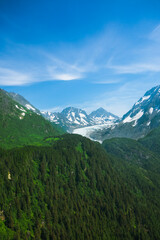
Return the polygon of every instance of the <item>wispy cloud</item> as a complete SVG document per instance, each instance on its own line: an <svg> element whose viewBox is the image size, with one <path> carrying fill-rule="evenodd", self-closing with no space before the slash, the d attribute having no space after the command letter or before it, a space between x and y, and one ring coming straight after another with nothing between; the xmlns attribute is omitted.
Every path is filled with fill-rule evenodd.
<svg viewBox="0 0 160 240"><path fill-rule="evenodd" d="M54 46L50 48L28 46L15 44L14 53L20 54L16 57L11 50L12 55L8 53L8 63L7 60L7 55L5 55L5 60L3 66L0 71L0 85L21 85L38 82L59 80L60 81L68 81L82 79L86 79L92 83L107 84L115 84L125 80L121 75L130 74L134 75L137 74L160 73L160 47L154 39L160 39L160 25L158 25L150 32L148 32L148 36L141 39L141 44L136 44L139 43L138 29L137 32L136 39L127 38L126 34L125 36L114 26L107 27L104 31L98 34L73 45L65 44L59 48ZM1 62L3 62L3 57L0 58Z"/></svg>
<svg viewBox="0 0 160 240"><path fill-rule="evenodd" d="M134 74L150 72L160 72L160 64L156 63L157 64L153 64L149 63L150 64L144 63L133 63L135 64L125 65L107 65L107 68L114 70L116 73L121 74Z"/></svg>
<svg viewBox="0 0 160 240"><path fill-rule="evenodd" d="M32 79L30 75L28 74L26 74L19 72L9 69L5 68L0 68L0 85L9 86L23 85L28 83L33 81L32 80Z"/></svg>
<svg viewBox="0 0 160 240"><path fill-rule="evenodd" d="M115 75L122 74L142 74L155 73L155 74L160 72L160 44L159 46L160 38L160 25L157 25L153 30L149 32L144 34L142 38L141 36L141 32L140 34L137 29L137 34L133 42L131 41L129 46L130 47L125 49L125 55L122 51L117 55L112 55L107 62L106 67L106 69L111 70L113 74L117 74Z"/></svg>
<svg viewBox="0 0 160 240"><path fill-rule="evenodd" d="M83 69L73 64L66 63L66 62L56 58L53 55L47 54L44 55L51 60L50 65L46 67L47 75L48 73L48 78L51 80L62 80L66 81L80 79L84 76L82 75Z"/></svg>
<svg viewBox="0 0 160 240"><path fill-rule="evenodd" d="M37 47L14 44L16 45L12 44L11 49L13 49L15 54L13 56L13 51L8 52L8 64L6 54L5 55L5 64L3 64L6 69L11 69L17 73L23 70L24 74L28 76L28 71L30 74L29 78L23 76L20 82L20 73L18 82L14 77L10 78L11 85L19 84L21 85L26 83L48 81L52 81L56 80L67 81L81 79L89 79L92 81L93 72L94 73L98 74L98 72L105 70L106 61L108 60L113 49L118 48L118 37L113 29L108 27L105 31L92 37L75 44L70 47L68 43L58 48L51 46L50 49L46 47ZM107 84L107 80L111 84L111 80L101 77L101 79L97 79L97 81L104 82ZM11 76L8 70L8 78ZM0 59L3 63L3 58ZM1 79L4 77L3 74Z"/></svg>

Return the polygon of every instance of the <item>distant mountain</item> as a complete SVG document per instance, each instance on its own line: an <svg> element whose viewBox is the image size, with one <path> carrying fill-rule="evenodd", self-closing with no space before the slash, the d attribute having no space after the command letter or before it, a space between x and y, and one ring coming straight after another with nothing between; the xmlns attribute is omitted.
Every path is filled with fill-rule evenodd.
<svg viewBox="0 0 160 240"><path fill-rule="evenodd" d="M78 126L76 125L80 126L78 125L83 126L85 126L90 124L90 121L86 112L83 110L77 108L71 107L67 107L69 108L65 108L61 113L67 120L69 124L70 123L74 125L72 126Z"/></svg>
<svg viewBox="0 0 160 240"><path fill-rule="evenodd" d="M100 139L102 140L115 137L124 137L136 139L146 136L151 130L159 126L160 124L160 86L157 86L146 92L144 96L139 99L134 105L131 110L126 113L122 118L120 122L113 128L103 129L103 130L92 133L92 138Z"/></svg>
<svg viewBox="0 0 160 240"><path fill-rule="evenodd" d="M63 127L64 125L63 123L64 121L62 114L58 112L52 112L54 113L46 111L41 111L42 116L51 122L54 122L56 124L61 124Z"/></svg>
<svg viewBox="0 0 160 240"><path fill-rule="evenodd" d="M115 115L109 112L102 108L101 108L97 109L98 110L92 112L89 116L90 119L92 119L94 125L99 124L104 124L110 120L110 121L114 121L119 119L118 116Z"/></svg>
<svg viewBox="0 0 160 240"><path fill-rule="evenodd" d="M106 111L105 109L101 108L100 108L88 115L84 110L72 107L67 107L69 108L65 108L61 113L41 112L45 118L57 124L60 124L63 128L64 126L67 130L71 131L76 128L91 126L96 125L104 124L108 122L109 121L115 121L119 118L118 117Z"/></svg>
<svg viewBox="0 0 160 240"><path fill-rule="evenodd" d="M69 108L66 108L60 113L53 112L55 113L47 112L41 112L44 117L50 121L60 125L61 126L69 131L70 131L75 128L80 127L86 126L90 125L90 121L86 112L80 109L71 107L67 107Z"/></svg>
<svg viewBox="0 0 160 240"><path fill-rule="evenodd" d="M63 131L56 125L52 126L52 124L41 116L39 113L35 113L34 111L29 109L29 107L25 107L17 102L13 100L9 93L1 89L0 90L0 146L3 147L10 147L19 146L36 143L42 140L46 137L52 136L56 136L62 133Z"/></svg>

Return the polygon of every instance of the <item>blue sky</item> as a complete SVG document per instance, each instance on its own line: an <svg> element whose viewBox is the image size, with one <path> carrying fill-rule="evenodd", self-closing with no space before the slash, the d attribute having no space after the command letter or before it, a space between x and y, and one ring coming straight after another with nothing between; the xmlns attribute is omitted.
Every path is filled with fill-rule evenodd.
<svg viewBox="0 0 160 240"><path fill-rule="evenodd" d="M22 0L0 0L0 87L8 91L13 91L22 95L38 108L42 110L59 111L68 106L72 106L81 108L89 112L99 107L103 107L107 110L121 116L148 90L156 85L160 85L160 1L152 0L132 0L128 1L120 0L105 1L101 0L84 1L72 0L48 0L44 1L38 0L30 0L26 1Z"/></svg>

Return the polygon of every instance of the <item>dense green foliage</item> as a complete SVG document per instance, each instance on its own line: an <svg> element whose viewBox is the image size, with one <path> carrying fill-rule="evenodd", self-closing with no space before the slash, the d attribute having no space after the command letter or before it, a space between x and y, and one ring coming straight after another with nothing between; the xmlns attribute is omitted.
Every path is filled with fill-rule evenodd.
<svg viewBox="0 0 160 240"><path fill-rule="evenodd" d="M125 138L115 138L103 141L103 146L112 158L113 162L113 166L117 169L119 177L121 177L126 184L136 197L138 205L138 199L145 203L149 207L146 210L146 219L149 218L151 222L149 223L150 227L152 221L152 228L154 228L154 233L156 233L156 237L152 237L151 239L160 239L159 225L160 223L159 218L157 214L160 214L160 169L160 156L154 151L149 150L151 149L146 148L146 144L143 143L143 139L145 143L146 143L145 139L147 139L147 137L138 141ZM158 138L158 133L154 130L152 134L151 134L154 140L156 139L153 136L155 131ZM152 142L150 137L150 143ZM159 137L160 139L160 132Z"/></svg>
<svg viewBox="0 0 160 240"><path fill-rule="evenodd" d="M59 127L54 124L53 126L49 121L46 120L41 116L25 108L11 99L3 90L0 90L0 146L4 148L11 148L11 147L27 145L32 144L36 144L42 141L44 137L55 136L64 133L64 131ZM25 113L25 116L21 115ZM23 111L20 110L23 109Z"/></svg>
<svg viewBox="0 0 160 240"><path fill-rule="evenodd" d="M144 176L138 175L131 176L127 183L125 174L132 168L126 165L123 165L121 161L111 157L102 149L101 145L76 135L66 135L53 141L51 147L27 147L0 151L0 218L4 219L0 223L0 232L4 239L92 239L158 239L160 235L160 224L157 220L160 214L159 191L153 180L147 180L141 183Z"/></svg>
<svg viewBox="0 0 160 240"><path fill-rule="evenodd" d="M157 153L155 154L160 154L160 127L159 127L155 129L148 134L145 138L139 139L139 142L144 146L149 149L153 152Z"/></svg>

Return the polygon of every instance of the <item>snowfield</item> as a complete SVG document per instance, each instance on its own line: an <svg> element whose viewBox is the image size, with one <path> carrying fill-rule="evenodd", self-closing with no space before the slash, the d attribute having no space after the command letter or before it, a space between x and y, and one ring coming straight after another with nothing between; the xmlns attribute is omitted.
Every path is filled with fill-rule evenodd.
<svg viewBox="0 0 160 240"><path fill-rule="evenodd" d="M143 116L144 113L141 109L134 117L130 117L131 114L123 120L123 123L132 122L132 121L136 121L137 124L137 120Z"/></svg>

